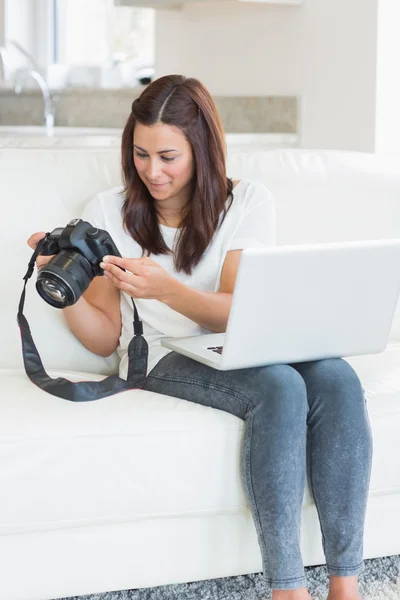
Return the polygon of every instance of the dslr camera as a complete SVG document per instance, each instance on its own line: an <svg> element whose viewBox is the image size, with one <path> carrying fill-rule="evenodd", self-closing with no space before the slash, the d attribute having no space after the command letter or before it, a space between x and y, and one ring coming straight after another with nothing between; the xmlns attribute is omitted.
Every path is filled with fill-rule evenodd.
<svg viewBox="0 0 400 600"><path fill-rule="evenodd" d="M36 283L36 288L40 296L51 306L62 309L77 302L80 297L88 287L95 276L103 275L103 271L99 265L105 255L121 256L113 240L107 231L93 227L90 223L79 219L72 219L65 228L56 228L46 237L40 254L46 256L55 255L39 272Z"/></svg>

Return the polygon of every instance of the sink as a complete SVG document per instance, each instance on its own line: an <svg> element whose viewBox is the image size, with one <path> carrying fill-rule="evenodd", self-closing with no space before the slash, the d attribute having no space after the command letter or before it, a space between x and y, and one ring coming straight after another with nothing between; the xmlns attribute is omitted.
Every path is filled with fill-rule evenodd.
<svg viewBox="0 0 400 600"><path fill-rule="evenodd" d="M76 127L55 127L48 132L44 126L0 126L0 136L14 137L14 136L33 137L37 136L42 137L87 136L120 136L122 132L122 129L110 128L98 128Z"/></svg>

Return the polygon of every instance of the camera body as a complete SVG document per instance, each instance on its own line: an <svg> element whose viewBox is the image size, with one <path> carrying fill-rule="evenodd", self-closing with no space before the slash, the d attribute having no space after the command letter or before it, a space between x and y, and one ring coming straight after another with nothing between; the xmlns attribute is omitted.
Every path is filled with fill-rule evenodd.
<svg viewBox="0 0 400 600"><path fill-rule="evenodd" d="M95 276L101 276L103 272L99 265L105 255L122 256L108 232L94 227L89 223L80 219L72 219L65 228L56 228L49 234L45 240L40 254L47 256L55 255L39 272L36 284L37 291L45 301L57 308L63 308L75 303L86 289Z"/></svg>
<svg viewBox="0 0 400 600"><path fill-rule="evenodd" d="M76 251L86 258L93 270L93 276L103 275L103 270L98 266L104 255L110 255L121 256L116 246L108 232L94 227L89 223L80 219L72 219L65 228L57 228L52 231L47 238L43 246L41 253L43 255L52 255L57 254L62 250Z"/></svg>

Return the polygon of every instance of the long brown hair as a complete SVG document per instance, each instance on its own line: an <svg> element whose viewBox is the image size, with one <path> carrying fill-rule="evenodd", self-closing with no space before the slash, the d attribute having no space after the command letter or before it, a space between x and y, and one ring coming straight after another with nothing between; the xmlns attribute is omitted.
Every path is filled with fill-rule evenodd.
<svg viewBox="0 0 400 600"><path fill-rule="evenodd" d="M172 254L164 240L159 226L153 198L138 174L133 161L133 136L136 123L148 126L161 123L179 128L191 145L194 163L194 175L192 181L191 198L183 211L180 227L179 237L174 248L174 264L176 271L182 271L190 275L194 266L199 263L218 226L220 214L224 217L232 202L233 181L226 176L226 147L223 126L215 104L209 92L199 80L179 75L169 75L160 78L151 83L132 104L132 111L125 126L122 137L122 165L125 199L122 210L124 228L142 248L142 254ZM225 207L228 197L230 197L229 207Z"/></svg>

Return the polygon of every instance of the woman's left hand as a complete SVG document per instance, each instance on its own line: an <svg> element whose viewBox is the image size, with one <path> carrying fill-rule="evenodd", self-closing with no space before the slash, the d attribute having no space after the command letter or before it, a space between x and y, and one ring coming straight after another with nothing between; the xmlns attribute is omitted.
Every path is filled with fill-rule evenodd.
<svg viewBox="0 0 400 600"><path fill-rule="evenodd" d="M148 257L144 257L136 259L122 258L111 255L103 257L103 262L100 263L100 267L104 270L104 276L122 291L134 298L147 299L155 299L163 301L172 293L179 280L174 279L163 267Z"/></svg>

